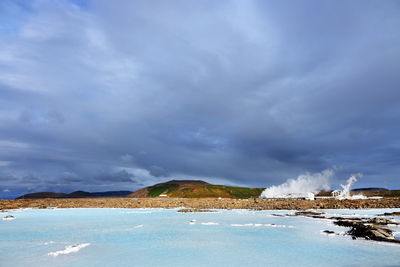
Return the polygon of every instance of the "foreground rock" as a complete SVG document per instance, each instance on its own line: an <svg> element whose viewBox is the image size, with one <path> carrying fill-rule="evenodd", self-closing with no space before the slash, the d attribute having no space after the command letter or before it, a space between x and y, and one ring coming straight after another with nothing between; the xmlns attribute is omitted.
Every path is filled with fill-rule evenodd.
<svg viewBox="0 0 400 267"><path fill-rule="evenodd" d="M393 212L389 213L385 213L380 215L381 216L400 216L400 212Z"/></svg>
<svg viewBox="0 0 400 267"><path fill-rule="evenodd" d="M372 240L376 241L396 243L400 244L400 240L398 240L394 237L393 232L388 226L395 226L399 223L386 219L382 218L369 218L369 219L353 217L354 218L334 217L327 217L325 213L321 212L307 211L302 211L297 213L296 211L295 216L304 216L312 218L320 218L332 220L335 225L343 227L347 227L352 228L346 233L354 238L352 239L360 238L364 238L367 240ZM335 233L329 230L324 230L323 233L330 235L334 235Z"/></svg>
<svg viewBox="0 0 400 267"><path fill-rule="evenodd" d="M393 234L393 231L383 226L388 224L379 223L377 224L373 223L375 218L374 219L365 221L361 220L359 221L351 220L353 221L345 220L340 220L333 223L339 226L350 227L351 229L347 232L354 238L364 238L367 240L372 240L379 241L396 243L400 244L400 241L396 239ZM398 223L390 222L390 224L396 224Z"/></svg>
<svg viewBox="0 0 400 267"><path fill-rule="evenodd" d="M301 212L297 212L296 211L295 216L303 216L315 218L327 218L322 214L325 214L321 212L309 211L299 211Z"/></svg>
<svg viewBox="0 0 400 267"><path fill-rule="evenodd" d="M15 218L15 217L11 215L6 215L8 216L3 217L3 220L14 220Z"/></svg>

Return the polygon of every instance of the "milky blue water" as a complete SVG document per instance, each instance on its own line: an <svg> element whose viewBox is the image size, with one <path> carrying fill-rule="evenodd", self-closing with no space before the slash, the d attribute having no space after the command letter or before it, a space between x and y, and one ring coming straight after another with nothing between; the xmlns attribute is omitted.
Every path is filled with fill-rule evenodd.
<svg viewBox="0 0 400 267"><path fill-rule="evenodd" d="M6 213L0 213L1 218L10 213L16 219L9 221L0 220L0 266L157 266L400 266L400 245L388 244L362 240L353 240L348 236L330 236L321 233L321 230L347 231L346 228L334 226L329 220L300 217L277 217L270 214L294 213L294 211L272 211L220 210L214 213L178 213L176 209L169 210L157 209L70 209L36 210L29 209L22 211L10 211ZM368 216L390 211L400 211L399 209L383 210L327 210L332 214L343 214L350 216L357 214ZM72 252L67 247L72 245L82 245Z"/></svg>

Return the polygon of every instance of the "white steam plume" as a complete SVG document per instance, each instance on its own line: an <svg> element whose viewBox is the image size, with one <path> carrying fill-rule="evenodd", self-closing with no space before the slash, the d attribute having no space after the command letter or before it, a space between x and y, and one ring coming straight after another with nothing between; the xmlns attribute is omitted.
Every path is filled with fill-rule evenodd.
<svg viewBox="0 0 400 267"><path fill-rule="evenodd" d="M319 173L312 174L308 173L298 176L296 180L292 179L287 180L286 182L280 185L267 188L261 193L260 198L279 198L291 193L307 193L311 192L315 194L322 190L330 190L329 179L334 176L334 171L330 169L327 169Z"/></svg>
<svg viewBox="0 0 400 267"><path fill-rule="evenodd" d="M360 195L350 196L350 189L353 184L357 181L357 178L362 178L363 175L360 173L356 174L354 174L350 176L351 177L347 180L347 184L345 185L342 184L340 185L343 189L337 198L340 199L353 199L362 198L362 195Z"/></svg>

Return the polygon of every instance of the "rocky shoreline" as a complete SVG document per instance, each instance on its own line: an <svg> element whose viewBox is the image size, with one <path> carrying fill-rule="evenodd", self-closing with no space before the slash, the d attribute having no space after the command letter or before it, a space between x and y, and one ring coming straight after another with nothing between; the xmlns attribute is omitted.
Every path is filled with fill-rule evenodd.
<svg viewBox="0 0 400 267"><path fill-rule="evenodd" d="M382 208L400 208L400 198L369 199L355 200L343 200L329 199L307 200L271 199L228 199L202 198L198 199L188 198L129 198L88 198L66 199L53 199L48 198L44 199L0 199L0 210L23 208L47 208L51 207L64 208L175 208L182 207L194 209L242 209L265 210L296 210L319 209L359 209Z"/></svg>
<svg viewBox="0 0 400 267"><path fill-rule="evenodd" d="M396 239L393 231L388 227L393 226L397 226L400 224L395 221L383 218L376 217L372 218L364 218L352 217L348 218L341 217L329 216L323 212L309 211L300 211L302 212L297 212L293 215L285 215L288 216L302 216L319 219L327 219L332 221L335 225L343 227L350 228L344 235L350 235L354 240L358 238L363 238L366 240L370 240L382 242L388 242L393 243L400 244L400 240ZM336 233L330 230L324 230L323 233L330 235L340 235L340 233ZM386 216L385 214L392 216L398 216L398 211L393 213L385 213L378 216Z"/></svg>

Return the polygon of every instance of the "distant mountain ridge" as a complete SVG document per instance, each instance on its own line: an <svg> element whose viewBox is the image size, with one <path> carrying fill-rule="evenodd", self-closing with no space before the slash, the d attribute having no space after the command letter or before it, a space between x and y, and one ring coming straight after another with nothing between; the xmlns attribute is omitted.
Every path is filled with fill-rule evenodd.
<svg viewBox="0 0 400 267"><path fill-rule="evenodd" d="M399 197L400 195L400 190L391 190L384 188L375 188L371 187L369 188L359 188L351 190L351 194L361 194L365 196L371 197L373 196L392 197Z"/></svg>
<svg viewBox="0 0 400 267"><path fill-rule="evenodd" d="M385 188L373 187L370 187L366 188L359 188L351 189L350 192L351 195L361 194L368 197L380 196L385 197L400 197L400 190L394 190ZM328 190L330 191L321 191L316 195L319 196L331 196L332 194L332 190Z"/></svg>
<svg viewBox="0 0 400 267"><path fill-rule="evenodd" d="M388 189L384 188L377 188L373 187L370 187L366 188L358 188L350 190L352 191L356 191L354 192L361 191L388 191Z"/></svg>
<svg viewBox="0 0 400 267"><path fill-rule="evenodd" d="M220 185L213 185L200 180L172 180L167 182L158 184L140 189L128 195L128 197L137 198L165 197L178 198L232 198L236 199L253 198L258 198L265 188L257 188L239 187Z"/></svg>
<svg viewBox="0 0 400 267"><path fill-rule="evenodd" d="M75 191L69 194L65 193L45 192L41 192L26 194L19 197L16 199L25 199L23 198L30 199L51 198L84 198L105 197L124 197L132 193L132 191L115 191L97 192Z"/></svg>
<svg viewBox="0 0 400 267"><path fill-rule="evenodd" d="M126 196L132 193L132 191L127 191L121 190L123 191L114 191L96 192L92 192L91 194L95 195L97 197L121 197Z"/></svg>
<svg viewBox="0 0 400 267"><path fill-rule="evenodd" d="M240 187L220 185L214 185L201 180L173 180L166 182L157 184L140 189L134 192L130 191L115 191L97 192L75 191L71 193L42 192L26 194L17 198L18 199L65 198L87 198L110 197L146 198L153 198L157 197L166 198L220 198L244 199L251 198L258 198L265 188L256 188ZM366 196L400 197L400 190L390 190L385 188L372 187L368 188L358 188L351 190L351 194L362 194ZM331 190L327 191L322 191L316 196L331 196Z"/></svg>

